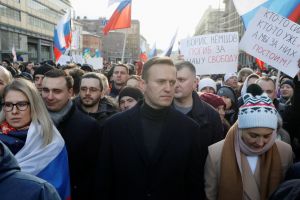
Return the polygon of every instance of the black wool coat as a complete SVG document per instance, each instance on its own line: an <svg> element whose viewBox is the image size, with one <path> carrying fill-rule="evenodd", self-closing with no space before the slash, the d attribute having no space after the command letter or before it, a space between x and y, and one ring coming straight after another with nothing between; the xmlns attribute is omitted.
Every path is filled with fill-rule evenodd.
<svg viewBox="0 0 300 200"><path fill-rule="evenodd" d="M71 190L72 200L81 200L92 199L92 185L95 174L96 168L96 162L98 155L101 137L102 135L100 127L96 120L86 115L81 112L76 108L75 103L70 110L57 127L65 141L66 146L68 153L69 164L71 185Z"/></svg>
<svg viewBox="0 0 300 200"><path fill-rule="evenodd" d="M212 106L201 100L196 92L193 92L193 105L192 110L186 115L188 116L194 120L202 127L206 127L207 131L205 132L200 132L201 136L198 136L209 142L209 145L213 144L225 138L224 131L221 119L219 114Z"/></svg>
<svg viewBox="0 0 300 200"><path fill-rule="evenodd" d="M119 200L136 200L151 199L155 200L198 199L204 199L204 191L203 170L207 152L207 141L196 139L197 133L201 132L199 125L189 118L172 108L171 107L164 123L157 148L153 156L149 158L148 154L143 141L141 113L140 112L140 104L125 112L114 115L112 118L108 119L103 129L103 135L101 148L99 156L95 186L96 199L106 200L110 199Z"/></svg>

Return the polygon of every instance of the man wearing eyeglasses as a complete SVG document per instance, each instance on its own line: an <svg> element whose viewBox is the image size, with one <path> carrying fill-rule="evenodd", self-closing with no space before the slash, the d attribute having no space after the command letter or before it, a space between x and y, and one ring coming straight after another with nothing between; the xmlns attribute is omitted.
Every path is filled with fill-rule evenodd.
<svg viewBox="0 0 300 200"><path fill-rule="evenodd" d="M79 95L74 101L80 111L96 119L100 125L105 121L108 117L117 112L117 109L113 102L108 98L103 95L103 85L101 80L99 76L94 72L89 72L91 73L87 73L82 77L80 85L80 90Z"/></svg>

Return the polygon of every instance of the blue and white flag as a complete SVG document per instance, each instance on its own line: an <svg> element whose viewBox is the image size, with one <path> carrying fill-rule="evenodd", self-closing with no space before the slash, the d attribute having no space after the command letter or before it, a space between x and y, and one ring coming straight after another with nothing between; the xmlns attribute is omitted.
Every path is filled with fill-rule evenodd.
<svg viewBox="0 0 300 200"><path fill-rule="evenodd" d="M300 15L300 0L233 0L235 6L237 11L242 18L244 23L245 28L247 28L251 20L255 15L259 9L260 7L264 7L271 11L276 13L287 18L288 18L293 21L297 21L299 19Z"/></svg>

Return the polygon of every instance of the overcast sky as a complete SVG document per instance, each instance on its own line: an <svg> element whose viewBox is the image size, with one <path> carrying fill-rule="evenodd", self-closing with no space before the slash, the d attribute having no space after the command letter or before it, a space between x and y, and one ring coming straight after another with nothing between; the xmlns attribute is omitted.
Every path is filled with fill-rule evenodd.
<svg viewBox="0 0 300 200"><path fill-rule="evenodd" d="M154 42L156 42L156 47L163 50L168 47L173 36L178 28L178 35L176 41L178 41L194 34L195 28L204 12L210 4L214 8L223 7L223 0L132 0L132 19L136 19L140 21L141 34L146 38L151 48ZM108 0L70 0L75 11L76 15L81 17L86 16L90 19L96 19L100 17L105 17L108 19L118 4L108 7ZM177 48L176 44L175 48Z"/></svg>

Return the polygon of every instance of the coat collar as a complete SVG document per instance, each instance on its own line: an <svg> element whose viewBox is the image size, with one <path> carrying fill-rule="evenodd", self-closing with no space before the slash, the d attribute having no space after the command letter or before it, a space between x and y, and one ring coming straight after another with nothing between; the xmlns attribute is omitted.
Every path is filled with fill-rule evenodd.
<svg viewBox="0 0 300 200"><path fill-rule="evenodd" d="M190 114L189 115L191 118L197 121L199 125L205 125L209 124L209 120L208 122L206 115L207 117L207 109L205 107L205 103L202 101L197 93L198 92L193 91L192 95L193 101L193 106Z"/></svg>

